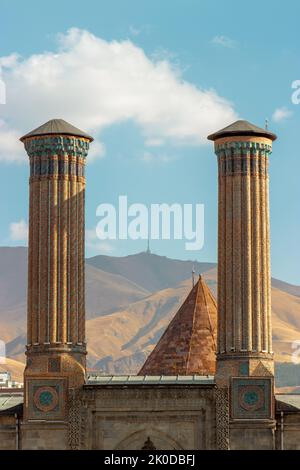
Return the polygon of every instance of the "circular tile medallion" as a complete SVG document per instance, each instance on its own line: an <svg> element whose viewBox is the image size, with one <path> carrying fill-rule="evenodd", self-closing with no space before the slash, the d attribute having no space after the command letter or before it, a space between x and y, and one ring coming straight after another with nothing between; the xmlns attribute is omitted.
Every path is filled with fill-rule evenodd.
<svg viewBox="0 0 300 470"><path fill-rule="evenodd" d="M242 387L239 391L239 402L241 407L248 411L255 411L259 409L263 406L264 402L264 393L262 388L257 386L245 386L247 387Z"/></svg>
<svg viewBox="0 0 300 470"><path fill-rule="evenodd" d="M46 412L52 411L57 405L58 403L58 395L54 387L42 386L44 387L41 387L35 392L34 397L34 402L36 407L40 410Z"/></svg>

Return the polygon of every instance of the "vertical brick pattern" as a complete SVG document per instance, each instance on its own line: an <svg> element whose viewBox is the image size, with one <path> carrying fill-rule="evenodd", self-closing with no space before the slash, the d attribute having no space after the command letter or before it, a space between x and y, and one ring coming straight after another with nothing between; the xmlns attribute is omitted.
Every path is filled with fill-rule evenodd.
<svg viewBox="0 0 300 470"><path fill-rule="evenodd" d="M230 268L233 257L233 187L233 182L232 178L225 178L226 194L226 205L224 213L226 227L225 230L225 241L224 250L225 254L224 258L225 262L225 288L227 292L232 291L233 281L233 270ZM233 296L226 296L225 299L225 322L224 320L225 333L228 331L232 331L233 313ZM233 334L229 335L225 334L225 351L231 351L233 347Z"/></svg>
<svg viewBox="0 0 300 470"><path fill-rule="evenodd" d="M260 177L257 175L253 175L252 180L251 218L252 222L251 230L252 240L253 270L253 279L259 279L261 271L260 241L260 231L261 223L259 215L260 213ZM260 298L261 294L260 287L252 283L252 292L253 310L254 314L252 331L253 333L253 349L261 352L262 346L261 317L261 300ZM254 157L256 167L258 167L258 162L259 156L257 153Z"/></svg>
<svg viewBox="0 0 300 470"><path fill-rule="evenodd" d="M40 346L44 350L44 345L85 345L84 258L84 199L85 187L84 166L89 144L88 138L58 136L39 136L26 139L25 146L31 161L29 219L28 301L28 348Z"/></svg>
<svg viewBox="0 0 300 470"><path fill-rule="evenodd" d="M232 287L233 291L233 314L232 347L235 348L241 349L242 340L240 326L242 319L242 260L241 256L242 244L242 212L241 214L242 206L241 202L242 184L241 179L239 175L232 177L233 183L233 213L235 218L235 222L233 225L233 259L232 261L235 268L233 271L233 283ZM223 295L224 291L219 295ZM220 249L222 252L222 245Z"/></svg>
<svg viewBox="0 0 300 470"><path fill-rule="evenodd" d="M267 281L268 283L267 288L268 298L267 296L268 301L267 310L267 321L268 343L271 350L272 348L272 322L271 318L272 314L271 305L271 273L270 250L270 220L269 215L270 211L269 206L269 178L266 178L265 183L265 194L266 198L265 202L266 218L266 254L267 276Z"/></svg>
<svg viewBox="0 0 300 470"><path fill-rule="evenodd" d="M59 288L60 290L59 303L59 339L61 343L67 343L67 307L68 289L67 280L69 273L68 274L67 255L68 233L68 188L69 182L64 177L59 181L60 191L60 204L59 208L60 214L60 278Z"/></svg>
<svg viewBox="0 0 300 470"><path fill-rule="evenodd" d="M77 296L78 288L78 272L79 268L78 263L78 236L77 232L78 222L78 202L76 198L77 188L77 182L72 180L70 184L70 263L69 267L70 273L70 325L69 336L68 340L78 341L78 294Z"/></svg>
<svg viewBox="0 0 300 470"><path fill-rule="evenodd" d="M30 188L31 196L33 201L32 206L32 213L29 217L30 226L28 231L32 234L31 239L32 243L29 247L29 263L31 274L29 277L29 283L28 290L32 293L29 299L32 305L28 305L29 319L29 323L31 326L31 331L28 332L28 344L33 345L39 343L39 326L40 288L39 283L40 279L39 272L39 262L40 256L39 249L40 245L39 241L40 235L40 184L36 181L31 181Z"/></svg>
<svg viewBox="0 0 300 470"><path fill-rule="evenodd" d="M225 249L224 249L226 237L226 219L224 216L226 201L226 179L219 171L218 207L218 263L219 267L218 272L218 310L222 311L224 315L218 315L218 345L217 352L225 352L226 349L225 344L225 336L226 330L225 326L226 312L225 298L222 294L226 291L225 281L226 277L225 268L226 268L225 257Z"/></svg>
<svg viewBox="0 0 300 470"><path fill-rule="evenodd" d="M48 183L47 179L40 180L40 213L39 240L38 250L40 255L39 258L39 271L37 275L39 278L40 293L39 312L39 335L38 342L43 344L47 342L48 316L48 300L49 296L48 285L48 228L49 223L48 204Z"/></svg>
<svg viewBox="0 0 300 470"><path fill-rule="evenodd" d="M33 307L33 260L34 262L33 255L33 243L34 239L33 228L33 214L34 190L31 186L29 197L29 222L28 245L28 280L27 303L27 310L31 311L31 315L27 315L27 334L28 338L27 342L31 345L33 341L33 336L34 334L32 325ZM34 159L30 159L31 166L33 164L32 161Z"/></svg>
<svg viewBox="0 0 300 470"><path fill-rule="evenodd" d="M84 278L85 280L84 271L84 214L85 196L84 185L80 184L79 188L78 209L78 341L81 345L85 340L85 293Z"/></svg>
<svg viewBox="0 0 300 470"><path fill-rule="evenodd" d="M49 182L50 191L49 200L50 221L49 234L49 269L52 274L49 278L49 343L56 343L57 339L57 303L58 281L58 275L57 264L58 254L57 250L58 242L58 182L57 178L55 178Z"/></svg>
<svg viewBox="0 0 300 470"><path fill-rule="evenodd" d="M224 143L215 142L216 153L218 157L219 177L219 232L218 251L219 257L218 280L218 313L219 317L218 342L218 354L239 353L272 353L270 286L270 240L269 217L268 157L271 152L271 141L267 139L263 142L257 142L254 137L246 142L242 141L237 137Z"/></svg>

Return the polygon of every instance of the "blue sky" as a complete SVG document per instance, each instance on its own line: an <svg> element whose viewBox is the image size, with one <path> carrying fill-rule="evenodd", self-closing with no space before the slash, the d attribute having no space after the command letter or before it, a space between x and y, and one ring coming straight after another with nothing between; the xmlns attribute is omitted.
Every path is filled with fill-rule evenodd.
<svg viewBox="0 0 300 470"><path fill-rule="evenodd" d="M300 107L291 103L292 82L300 78L300 50L299 23L300 5L298 1L252 1L248 12L242 1L168 0L53 1L46 6L36 1L0 0L0 62L7 89L6 105L0 104L0 143L2 147L0 198L1 204L0 245L25 244L22 235L26 228L28 197L28 169L26 153L13 140L52 117L63 117L96 136L95 148L87 167L86 228L91 232L99 221L95 213L97 205L103 202L116 204L118 195L126 194L130 203L205 203L205 244L200 252L187 252L182 241L151 241L152 252L176 258L216 262L217 246L217 165L211 144L204 141L210 127L230 124L230 116L243 118L262 126L268 117L270 129L278 134L270 161L271 241L273 276L300 285L300 252L299 248L300 220L300 187L299 183L300 163L298 145ZM99 243L91 238L87 247L87 255L101 254L124 255L144 250L147 243L142 240ZM207 115L199 110L208 97L209 103ZM93 74L98 78L97 86L90 91ZM131 67L135 74L131 80L127 72ZM169 109L175 95L177 102ZM114 77L110 85L110 73Z"/></svg>

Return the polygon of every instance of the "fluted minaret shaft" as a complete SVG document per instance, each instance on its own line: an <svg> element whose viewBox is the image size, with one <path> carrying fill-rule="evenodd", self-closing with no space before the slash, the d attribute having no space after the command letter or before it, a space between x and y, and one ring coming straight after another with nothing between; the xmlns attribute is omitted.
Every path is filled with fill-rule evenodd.
<svg viewBox="0 0 300 470"><path fill-rule="evenodd" d="M271 152L271 140L260 137L229 137L215 141L215 149L218 159L219 181L219 204L218 267L218 310L219 320L218 355L240 353L244 355L248 353L272 353L270 286L270 272L269 209L268 176L268 157Z"/></svg>
<svg viewBox="0 0 300 470"><path fill-rule="evenodd" d="M257 448L267 448L265 442L272 448L273 444L275 424L274 417L274 363L272 350L270 254L268 162L272 147L272 142L278 137L266 128L260 128L247 121L239 120L207 137L214 142L218 163L218 332L216 379L216 440L218 450L247 448L248 442L256 440ZM250 440L251 428L254 433ZM247 424L240 426L241 420ZM242 431L247 429L247 435Z"/></svg>
<svg viewBox="0 0 300 470"><path fill-rule="evenodd" d="M25 140L25 147L30 159L30 205L29 214L28 313L27 348L29 352L60 347L85 351L85 336L84 271L84 197L85 187L84 166L89 144L89 139L60 135L36 136Z"/></svg>

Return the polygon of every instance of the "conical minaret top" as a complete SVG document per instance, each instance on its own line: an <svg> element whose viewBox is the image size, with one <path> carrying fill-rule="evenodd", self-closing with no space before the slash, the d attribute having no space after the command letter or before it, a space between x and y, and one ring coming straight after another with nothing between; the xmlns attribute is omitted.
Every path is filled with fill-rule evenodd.
<svg viewBox="0 0 300 470"><path fill-rule="evenodd" d="M239 120L226 127L208 136L208 140L215 141L226 137L233 138L238 136L259 137L264 137L273 141L277 139L276 135L266 129L261 128L245 120Z"/></svg>
<svg viewBox="0 0 300 470"><path fill-rule="evenodd" d="M54 135L65 135L85 138L91 142L95 139L85 132L77 128L63 119L52 119L35 129L31 131L19 139L23 142L27 139L34 137L44 136L49 135L49 136Z"/></svg>

